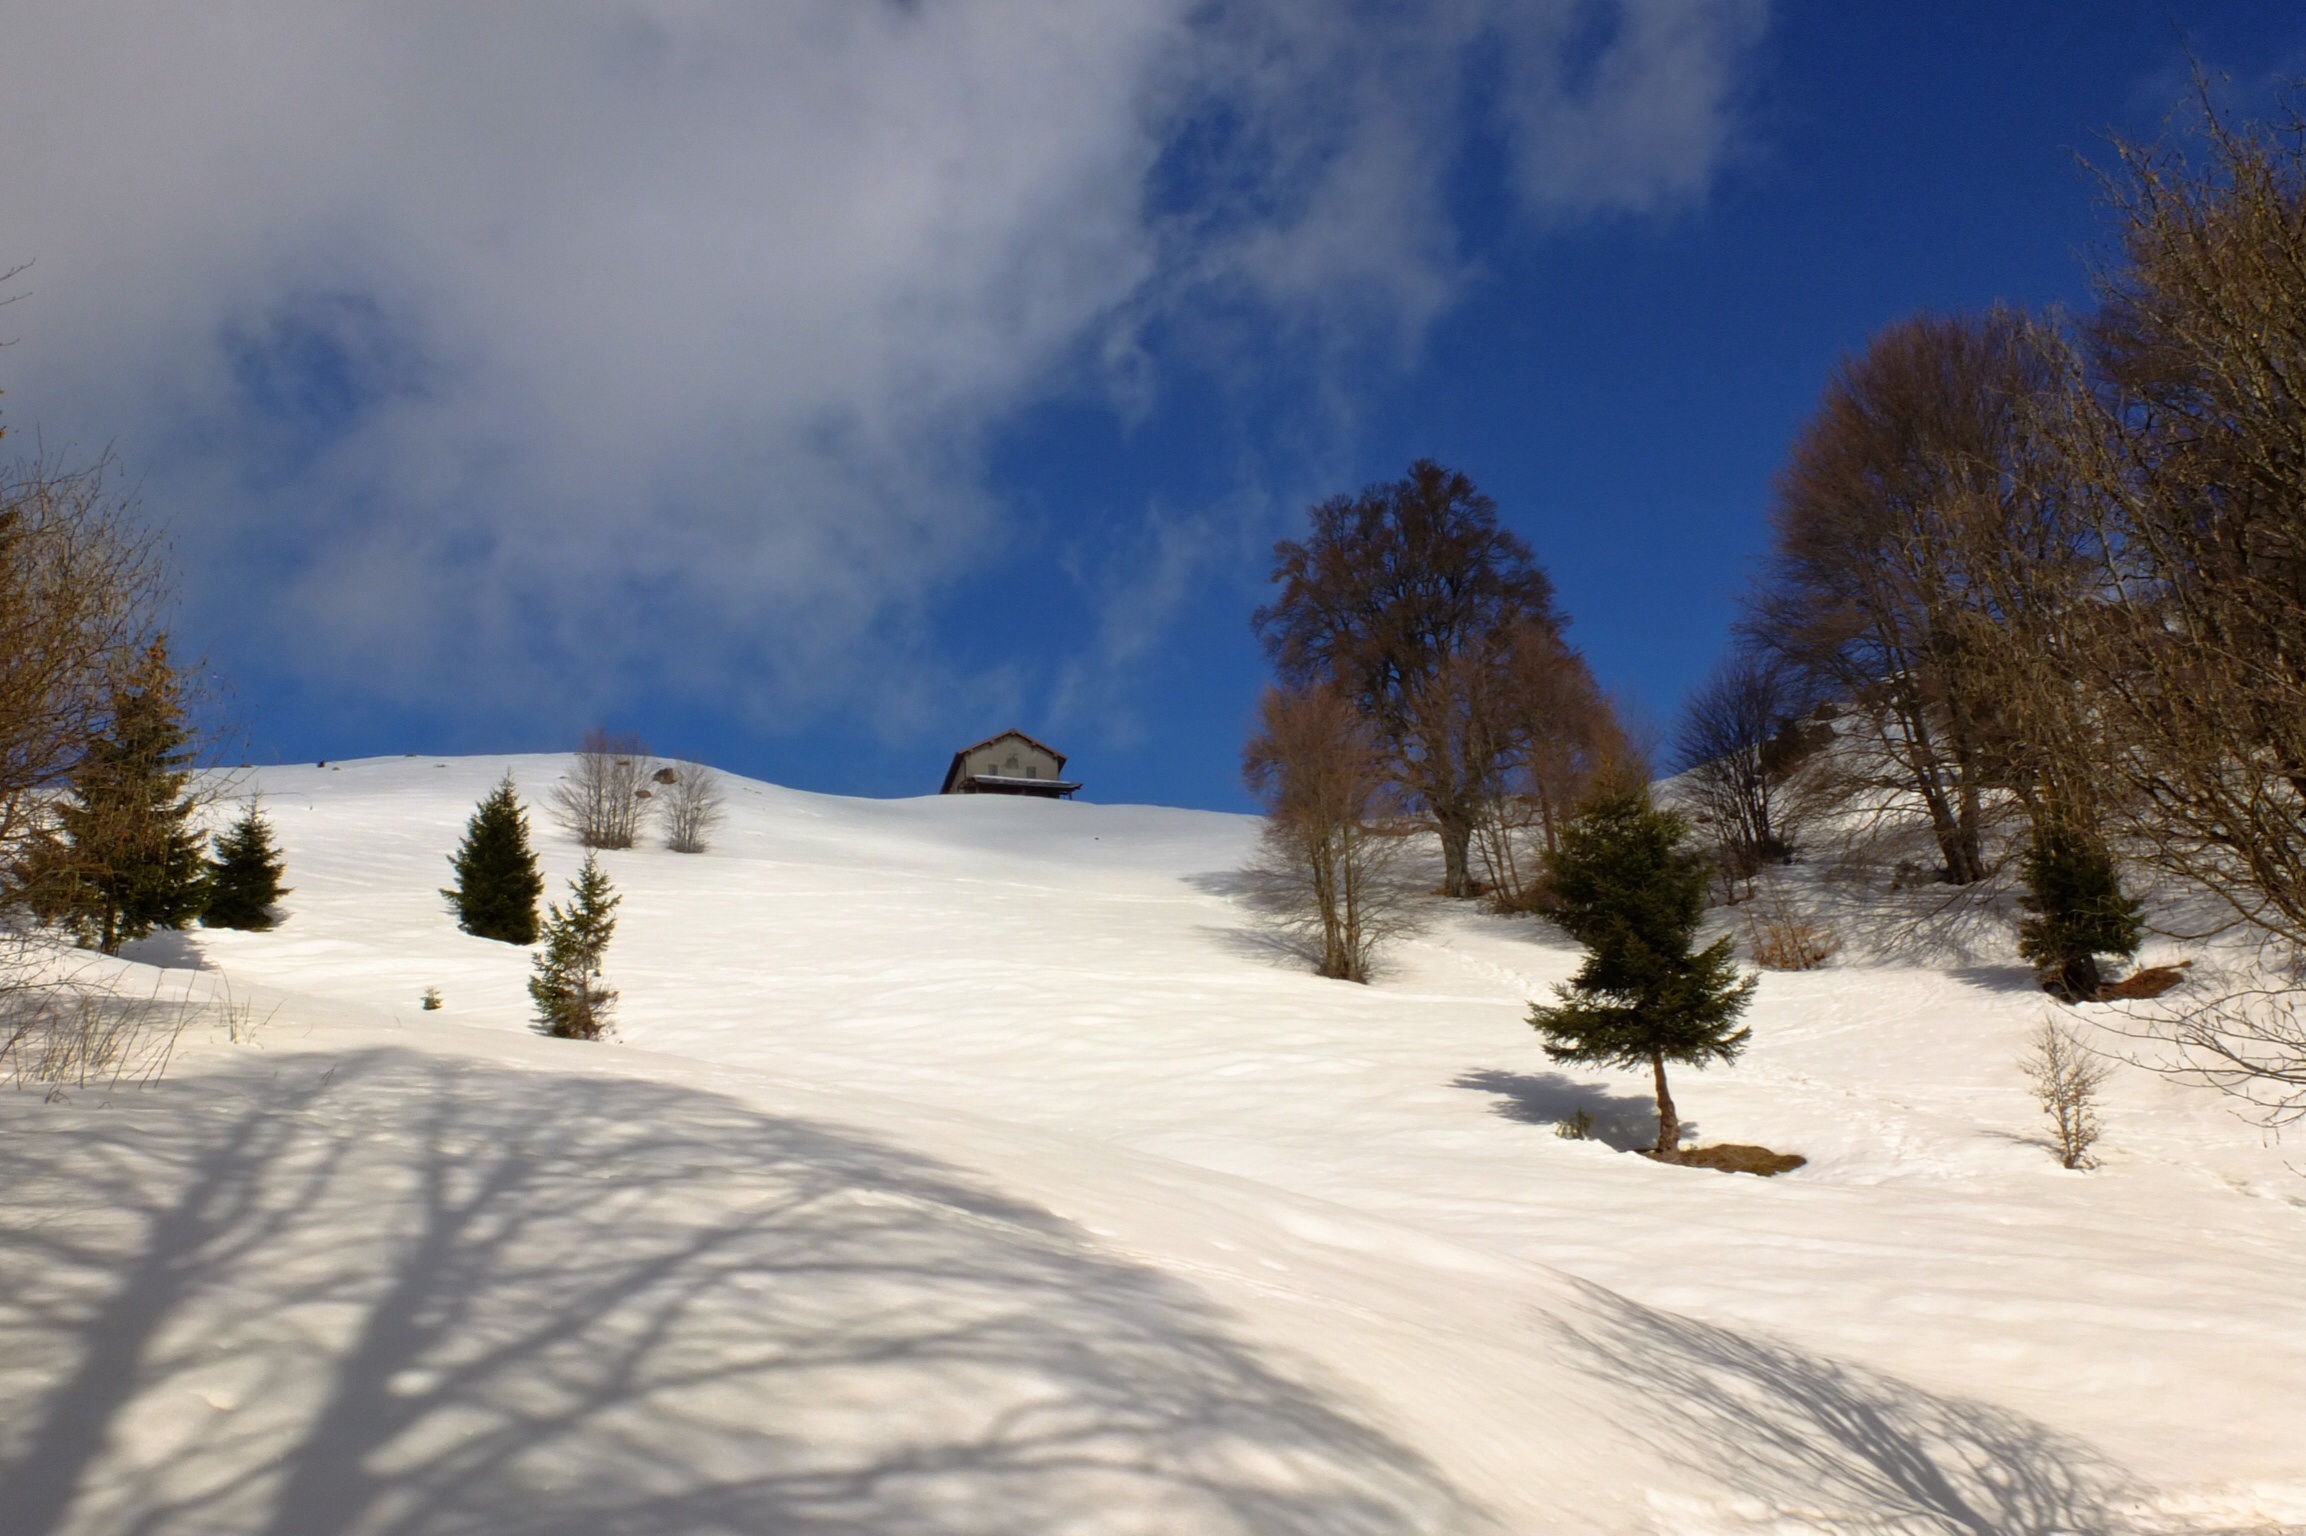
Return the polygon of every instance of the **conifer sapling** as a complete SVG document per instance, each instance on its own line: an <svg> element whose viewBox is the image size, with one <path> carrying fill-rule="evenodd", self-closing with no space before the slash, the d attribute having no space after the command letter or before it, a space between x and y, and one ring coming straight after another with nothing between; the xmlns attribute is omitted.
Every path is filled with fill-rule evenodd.
<svg viewBox="0 0 2306 1536"><path fill-rule="evenodd" d="M56 809L54 834L43 841L34 883L36 916L69 928L81 942L108 954L158 928L182 929L200 914L208 898L204 839L190 824L195 802L184 792L191 773L190 732L183 722L179 682L162 640L155 640L111 698L108 729L91 743L71 777L68 794Z"/></svg>
<svg viewBox="0 0 2306 1536"><path fill-rule="evenodd" d="M2135 953L2143 933L2140 904L2123 892L2115 859L2100 843L2073 830L2052 826L2038 827L2021 866L2030 893L2022 902L2034 915L2020 925L2018 946L2021 956L2038 966L2045 988L2067 1002L2095 1000L2104 982L2097 956L2110 955L2126 959Z"/></svg>
<svg viewBox="0 0 2306 1536"><path fill-rule="evenodd" d="M264 931L276 925L272 909L286 891L280 882L285 866L272 838L271 827L253 798L242 816L216 839L216 855L209 863L209 899L200 919L204 927Z"/></svg>
<svg viewBox="0 0 2306 1536"><path fill-rule="evenodd" d="M530 844L527 817L519 802L511 772L475 809L457 853L450 859L457 883L441 893L449 902L464 932L521 946L536 943L539 934L537 904L545 884Z"/></svg>
<svg viewBox="0 0 2306 1536"><path fill-rule="evenodd" d="M528 983L540 1031L555 1038L598 1040L607 1026L607 1014L618 994L600 982L605 953L615 927L614 911L621 901L593 854L588 854L577 878L571 883L569 906L551 905L544 927L544 949L533 958L534 974Z"/></svg>
<svg viewBox="0 0 2306 1536"><path fill-rule="evenodd" d="M1757 983L1738 974L1729 938L1692 952L1712 871L1707 857L1685 846L1688 826L1680 816L1654 807L1643 789L1608 792L1576 813L1547 864L1559 906L1551 918L1586 949L1587 957L1573 980L1559 987L1557 1006L1532 1005L1529 1017L1554 1061L1651 1068L1658 1107L1658 1135L1652 1155L1667 1159L1677 1151L1681 1130L1665 1074L1668 1061L1696 1066L1735 1059L1751 1033L1737 1024Z"/></svg>

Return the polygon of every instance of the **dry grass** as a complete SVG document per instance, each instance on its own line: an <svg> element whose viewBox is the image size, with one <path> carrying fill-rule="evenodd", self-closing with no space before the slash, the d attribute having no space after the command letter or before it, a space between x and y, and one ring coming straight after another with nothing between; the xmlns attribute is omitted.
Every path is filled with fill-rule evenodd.
<svg viewBox="0 0 2306 1536"><path fill-rule="evenodd" d="M15 989L7 999L4 1018L0 1018L0 1078L18 1088L39 1087L53 1094L67 1089L149 1083L164 1074L179 1039L196 1013L188 1004L154 998L132 999L89 988L57 986Z"/></svg>
<svg viewBox="0 0 2306 1536"><path fill-rule="evenodd" d="M1642 1154L1659 1161L1685 1166L1706 1168L1729 1173L1745 1173L1763 1177L1770 1177L1804 1166L1807 1160L1803 1155L1776 1152L1761 1146L1746 1144L1719 1144L1714 1146L1684 1149L1670 1156L1660 1157L1653 1153Z"/></svg>

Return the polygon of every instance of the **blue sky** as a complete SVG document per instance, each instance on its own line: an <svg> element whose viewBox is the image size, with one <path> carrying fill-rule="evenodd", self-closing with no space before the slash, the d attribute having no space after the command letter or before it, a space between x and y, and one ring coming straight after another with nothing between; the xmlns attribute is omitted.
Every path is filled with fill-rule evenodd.
<svg viewBox="0 0 2306 1536"><path fill-rule="evenodd" d="M927 1L864 21L799 2L763 23L740 8L579 5L530 24L319 26L287 6L256 34L112 25L135 10L0 7L0 131L20 149L0 171L0 267L31 258L0 360L11 443L112 444L180 553L183 640L212 659L257 758L557 748L597 720L731 769L813 789L880 795L932 790L953 747L1014 724L1059 745L1093 798L1241 808L1237 750L1263 667L1247 628L1275 539L1295 531L1306 503L1435 457L1468 471L1537 550L1602 681L1659 724L1715 658L1765 537L1769 479L1837 357L1912 309L2082 302L2105 227L2078 161L2108 129L2149 136L2184 91L2188 46L2250 107L2306 68L2306 18L2293 5L1727 4L1141 5L1042 12Z"/></svg>

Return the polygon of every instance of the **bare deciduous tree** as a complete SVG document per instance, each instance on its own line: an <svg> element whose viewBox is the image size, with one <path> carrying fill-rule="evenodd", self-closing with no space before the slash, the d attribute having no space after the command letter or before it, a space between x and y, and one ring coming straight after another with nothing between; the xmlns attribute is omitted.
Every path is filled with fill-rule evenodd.
<svg viewBox="0 0 2306 1536"><path fill-rule="evenodd" d="M1873 735L1869 752L1843 754L1852 803L1886 795L1920 807L1938 847L1943 880L1966 886L1988 873L1987 824L1999 792L2018 780L1997 676L1989 659L2005 621L1984 578L1996 563L2030 574L2043 541L2062 537L2046 445L2028 429L2031 402L2054 387L2058 374L2054 338L2022 314L1998 309L1982 317L1920 316L1888 328L1838 370L1779 482L1774 562L1745 629L1825 695L1849 702Z"/></svg>
<svg viewBox="0 0 2306 1536"><path fill-rule="evenodd" d="M649 785L656 766L638 735L612 735L600 728L589 729L567 775L549 791L548 804L555 820L587 847L613 849L633 847L652 796Z"/></svg>
<svg viewBox="0 0 2306 1536"><path fill-rule="evenodd" d="M652 777L664 814L667 848L681 853L702 853L708 850L711 836L723 817L724 799L718 773L704 764L680 761L658 770Z"/></svg>
<svg viewBox="0 0 2306 1536"><path fill-rule="evenodd" d="M109 488L110 461L71 471L45 462L21 462L0 471L0 902L21 900L28 848L41 831L53 790L103 731L120 688L155 636L165 577L155 539L134 520L131 506Z"/></svg>
<svg viewBox="0 0 2306 1536"><path fill-rule="evenodd" d="M1495 903L1506 911L1526 911L1545 905L1545 857L1559 850L1561 830L1580 805L1605 783L1648 781L1648 769L1581 656L1549 625L1529 624L1514 630L1501 666L1494 668L1485 704L1491 715L1484 729L1495 743L1494 768L1473 841Z"/></svg>
<svg viewBox="0 0 2306 1536"><path fill-rule="evenodd" d="M2122 145L2113 190L2122 224L2124 261L2102 281L2101 308L2084 335L2096 387L2069 390L2061 437L2110 574L2107 598L2080 615L2063 651L2103 730L2102 767L2122 788L2122 829L2151 862L2222 897L2242 920L2295 946L2306 945L2306 122L2295 111L2271 127L2234 126L2205 108L2207 153L2198 164L2174 149Z"/></svg>
<svg viewBox="0 0 2306 1536"><path fill-rule="evenodd" d="M2046 1020L2031 1040L2029 1052L2020 1063L2044 1113L2050 1118L2061 1163L2068 1170L2093 1166L2089 1153L2101 1133L2096 1108L2097 1093L2110 1074L2110 1067L2092 1053L2065 1024Z"/></svg>
<svg viewBox="0 0 2306 1536"><path fill-rule="evenodd" d="M1485 730L1479 701L1521 625L1558 628L1549 579L1533 564L1527 544L1497 524L1495 505L1461 474L1421 459L1402 481L1372 485L1355 497L1337 497L1311 508L1308 538L1276 544L1273 576L1281 591L1252 618L1284 683L1303 692L1326 684L1340 690L1377 731L1395 784L1430 820L1441 840L1446 895L1475 895L1470 859L1474 830L1493 784L1499 741Z"/></svg>
<svg viewBox="0 0 2306 1536"><path fill-rule="evenodd" d="M1390 782L1386 750L1372 727L1336 689L1319 687L1296 694L1269 688L1261 701L1259 727L1245 751L1245 778L1268 806L1258 855L1249 872L1259 904L1274 924L1305 951L1321 976L1366 983L1379 945L1411 927L1400 870L1405 829L1391 823L1398 807Z"/></svg>
<svg viewBox="0 0 2306 1536"><path fill-rule="evenodd" d="M1674 762L1681 774L1684 796L1715 844L1719 876L1729 901L1738 899L1740 886L1748 896L1761 868L1790 858L1794 846L1782 787L1804 744L1799 719L1805 702L1788 670L1774 659L1742 651L1729 656L1687 701L1674 738Z"/></svg>

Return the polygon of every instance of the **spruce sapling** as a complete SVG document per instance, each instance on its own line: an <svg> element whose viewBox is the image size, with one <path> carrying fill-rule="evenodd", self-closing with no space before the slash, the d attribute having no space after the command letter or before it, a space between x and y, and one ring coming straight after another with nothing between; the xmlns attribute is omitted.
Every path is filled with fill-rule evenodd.
<svg viewBox="0 0 2306 1536"><path fill-rule="evenodd" d="M545 884L530 844L527 817L520 804L511 772L475 809L458 852L450 860L456 876L456 886L443 890L464 932L521 946L535 943L539 935L537 905Z"/></svg>
<svg viewBox="0 0 2306 1536"><path fill-rule="evenodd" d="M2036 965L2046 989L2066 1002L2093 1001L2104 983L2097 956L2110 955L2126 959L2135 953L2143 933L2140 903L2123 893L2115 860L2099 842L2066 828L2041 826L2023 858L2022 871L2030 892L2023 903L2034 915L2021 924L2018 945L2021 956Z"/></svg>
<svg viewBox="0 0 2306 1536"><path fill-rule="evenodd" d="M185 793L191 767L190 732L183 722L178 676L169 664L164 641L155 641L111 699L108 730L90 743L55 814L54 834L42 842L33 888L36 916L65 926L83 943L108 954L157 928L182 929L198 916L209 899L203 837L189 825L195 802Z"/></svg>
<svg viewBox="0 0 2306 1536"><path fill-rule="evenodd" d="M271 835L273 831L253 798L242 816L216 839L216 855L209 863L209 898L200 920L205 927L263 931L276 926L272 908L287 891L280 883L285 866Z"/></svg>
<svg viewBox="0 0 2306 1536"><path fill-rule="evenodd" d="M621 900L590 852L571 887L568 907L552 904L544 928L544 949L532 959L535 973L528 983L540 1031L555 1038L598 1040L607 1026L607 1013L618 994L599 982L606 950L615 929L614 911Z"/></svg>
<svg viewBox="0 0 2306 1536"><path fill-rule="evenodd" d="M1555 1061L1651 1067L1658 1108L1658 1134L1652 1156L1671 1158L1677 1151L1681 1128L1664 1071L1669 1061L1697 1066L1736 1058L1751 1034L1735 1023L1750 1001L1756 982L1738 975L1729 938L1692 952L1712 869L1706 857L1684 846L1688 824L1678 815L1655 808L1641 788L1606 793L1573 816L1548 864L1559 907L1551 918L1588 951L1577 976L1557 989L1557 1006L1531 1005L1529 1021L1545 1038L1545 1051Z"/></svg>

